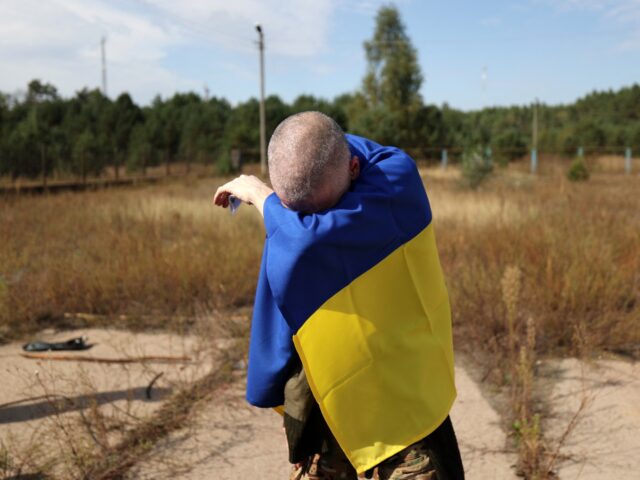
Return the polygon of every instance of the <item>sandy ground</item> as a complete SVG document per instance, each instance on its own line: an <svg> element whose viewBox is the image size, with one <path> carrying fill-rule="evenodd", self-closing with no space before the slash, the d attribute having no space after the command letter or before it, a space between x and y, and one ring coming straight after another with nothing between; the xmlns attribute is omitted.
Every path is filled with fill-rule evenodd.
<svg viewBox="0 0 640 480"><path fill-rule="evenodd" d="M457 435L467 479L487 480L492 479L512 479L516 478L514 467L517 461L516 454L507 450L508 444L505 433L501 427L502 420L498 412L493 409L483 394L478 384L472 380L465 368L458 365L456 369L456 383L458 391L458 397L452 409L451 416Z"/></svg>
<svg viewBox="0 0 640 480"><path fill-rule="evenodd" d="M572 419L576 418L575 425L561 446L555 470L561 480L614 480L635 478L640 468L640 368L637 363L618 360L604 360L588 363L573 359L547 361L541 370L541 383L546 383L547 401L550 411L543 421L545 435L552 448L558 445ZM130 472L130 478L153 479L183 478L188 479L215 478L221 480L252 478L271 480L287 478L286 447L279 416L275 412L249 407L244 399L244 373L238 370L236 381L226 387L214 401L200 411L196 420L189 430L177 433L159 444L152 455ZM462 365L456 367L458 397L451 414L458 438L468 480L492 480L515 479L516 454L507 450L508 441L502 428L500 414L493 409L481 390ZM584 398L585 407L576 415Z"/></svg>
<svg viewBox="0 0 640 480"><path fill-rule="evenodd" d="M248 405L244 397L244 372L237 372L236 381L216 393L215 399L199 411L189 428L173 434L159 443L151 454L130 471L127 478L144 480L177 478L184 479L214 479L219 480L258 479L265 480L286 478L289 467L286 456L286 444L282 430L280 416L274 411L255 408Z"/></svg>
<svg viewBox="0 0 640 480"><path fill-rule="evenodd" d="M106 358L126 358L155 355L168 356L190 356L195 361L174 363L148 362L124 364L24 359L20 344L9 344L0 347L0 443L11 452L26 452L33 444L47 439L50 433L55 441L65 441L58 426L78 416L71 415L93 405L100 406L105 415L131 418L144 416L154 411L177 385L195 380L212 366L202 354L195 338L165 334L138 334L116 330L85 329L61 333L46 332L36 335L34 339L49 341L61 341L84 335L94 346L88 350L77 352L50 352L72 357L83 356ZM158 373L162 373L155 383L148 397L147 386Z"/></svg>
<svg viewBox="0 0 640 480"><path fill-rule="evenodd" d="M130 479L167 479L171 478L192 479L214 478L218 480L246 479L277 480L288 478L289 466L286 459L287 454L280 416L271 410L262 410L248 406L244 398L244 379L242 372L238 372L237 379L216 397L199 415L190 430L175 434L158 445L154 453L130 472ZM489 480L517 478L512 467L516 460L515 454L506 451L506 437L500 426L500 418L483 396L478 386L462 367L456 368L458 397L451 416L459 441L468 479Z"/></svg>
<svg viewBox="0 0 640 480"><path fill-rule="evenodd" d="M26 359L20 355L22 346L15 344L0 346L0 443L11 452L26 452L32 442L46 441L52 452L66 442L58 424L91 405L97 405L109 415L142 417L153 412L176 387L195 380L208 372L215 363L210 344L204 346L198 338L163 334L137 334L115 330L86 329L61 333L45 332L36 338L43 340L63 340L76 336L87 335L94 348L83 352L66 352L65 355L87 355L104 358L127 358L148 355L177 356L188 355L195 360L189 363L164 363L150 362L127 364L68 362ZM633 478L640 469L640 369L637 363L610 359L584 363L574 359L544 361L539 378L549 410L543 420L543 431L552 448L561 443L555 471L561 480L622 479ZM193 479L212 478L223 480L257 478L271 480L287 478L286 446L279 415L272 411L250 407L244 399L245 365L238 364L234 373L234 381L217 390L210 401L195 412L193 422L159 442L150 454L129 472L130 479ZM514 479L516 458L502 429L500 413L493 409L486 396L464 366L461 357L456 368L458 396L451 415L457 433L468 480ZM566 429L583 403L583 407L568 437L562 440ZM147 398L147 386L158 373L163 373Z"/></svg>
<svg viewBox="0 0 640 480"><path fill-rule="evenodd" d="M584 401L585 406L577 417L576 425L561 447L557 471L562 480L640 479L640 364L617 360L602 360L584 363L572 358L548 362L543 369L545 380L551 384L549 402L551 410L543 426L546 435L555 445L559 442L569 423Z"/></svg>

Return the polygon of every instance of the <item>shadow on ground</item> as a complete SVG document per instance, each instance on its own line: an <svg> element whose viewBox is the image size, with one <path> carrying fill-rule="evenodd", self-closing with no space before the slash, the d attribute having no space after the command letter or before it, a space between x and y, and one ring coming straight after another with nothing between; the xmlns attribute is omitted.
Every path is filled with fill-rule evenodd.
<svg viewBox="0 0 640 480"><path fill-rule="evenodd" d="M48 417L55 414L60 414L85 409L93 405L99 406L122 400L154 402L160 401L168 396L171 392L171 388L154 388L152 396L148 398L148 387L136 387L138 388L115 390L69 397L57 395L44 396L42 401L20 405L12 405L0 407L0 424L15 423Z"/></svg>

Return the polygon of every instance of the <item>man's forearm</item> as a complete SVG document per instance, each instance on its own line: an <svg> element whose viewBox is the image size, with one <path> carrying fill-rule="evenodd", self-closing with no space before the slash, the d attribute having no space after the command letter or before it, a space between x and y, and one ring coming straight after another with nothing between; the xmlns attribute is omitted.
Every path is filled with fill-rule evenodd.
<svg viewBox="0 0 640 480"><path fill-rule="evenodd" d="M214 204L226 208L229 206L229 197L233 196L244 202L255 206L262 216L264 216L263 210L265 199L274 191L258 178L254 176L242 175L218 188L214 196Z"/></svg>
<svg viewBox="0 0 640 480"><path fill-rule="evenodd" d="M267 198L274 191L264 184L264 188L260 189L253 194L254 198L251 202L257 209L264 218L264 204Z"/></svg>

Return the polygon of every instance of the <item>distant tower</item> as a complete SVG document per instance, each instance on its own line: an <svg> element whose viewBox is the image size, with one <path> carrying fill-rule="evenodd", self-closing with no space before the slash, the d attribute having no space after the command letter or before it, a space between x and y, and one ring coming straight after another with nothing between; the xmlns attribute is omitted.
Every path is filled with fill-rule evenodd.
<svg viewBox="0 0 640 480"><path fill-rule="evenodd" d="M104 96L107 96L107 83L106 60L105 48L106 40L106 36L101 37L101 47L102 69L102 92Z"/></svg>
<svg viewBox="0 0 640 480"><path fill-rule="evenodd" d="M208 102L209 100L209 88L207 84L205 83L203 88L204 90L204 98L205 102Z"/></svg>

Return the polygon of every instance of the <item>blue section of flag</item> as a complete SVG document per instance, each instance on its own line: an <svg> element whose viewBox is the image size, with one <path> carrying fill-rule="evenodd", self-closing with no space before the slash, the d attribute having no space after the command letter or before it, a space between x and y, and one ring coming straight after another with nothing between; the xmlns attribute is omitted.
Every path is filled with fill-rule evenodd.
<svg viewBox="0 0 640 480"><path fill-rule="evenodd" d="M385 147L358 136L346 135L352 154L360 158L361 174L337 205L328 210L312 214L303 214L284 208L276 194L269 195L264 206L265 225L267 233L255 301L250 342L247 388L247 399L251 404L262 407L282 406L284 385L290 374L289 364L296 354L291 337L324 302L424 229L431 221L431 211L423 184L414 161L403 151L394 147Z"/></svg>

